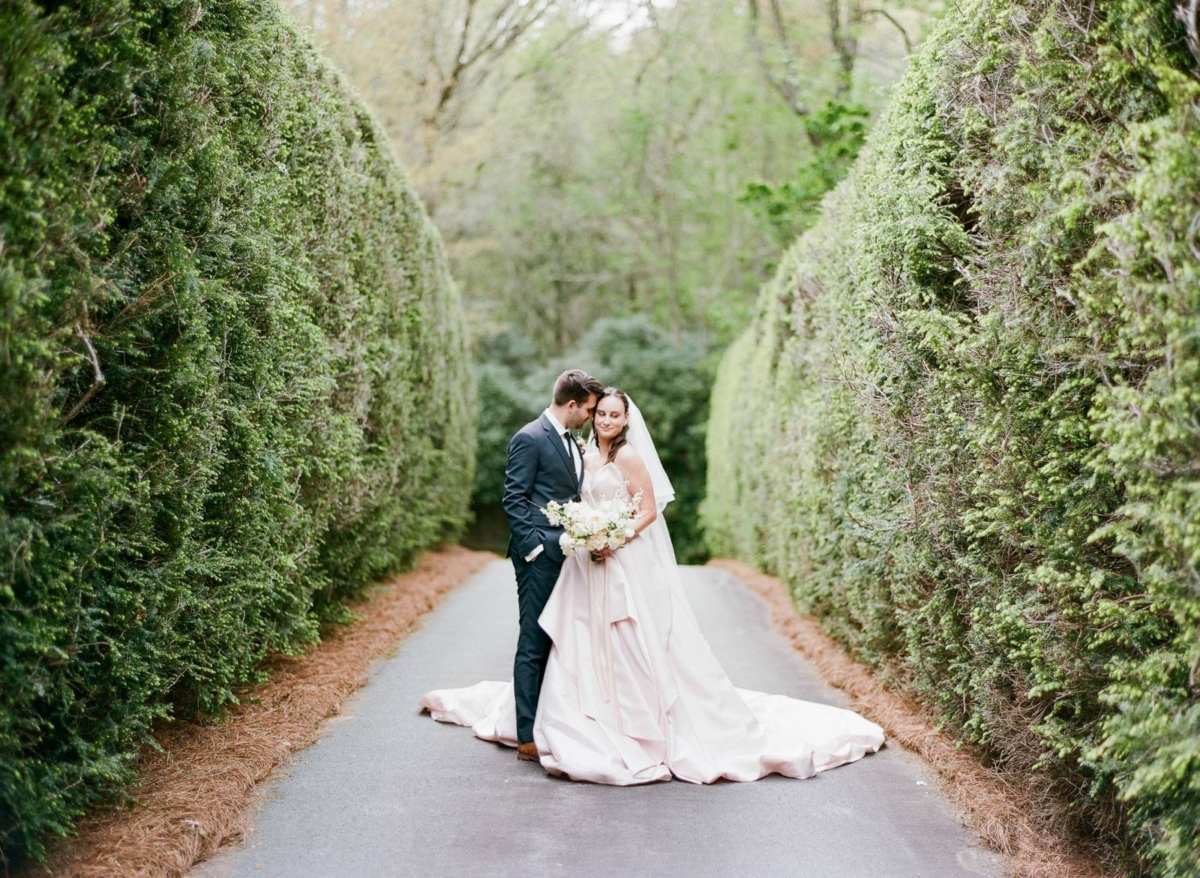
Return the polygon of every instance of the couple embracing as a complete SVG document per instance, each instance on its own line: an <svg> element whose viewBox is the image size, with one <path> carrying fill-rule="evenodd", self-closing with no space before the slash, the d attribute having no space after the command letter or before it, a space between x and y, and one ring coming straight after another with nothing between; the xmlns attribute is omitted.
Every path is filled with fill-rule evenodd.
<svg viewBox="0 0 1200 878"><path fill-rule="evenodd" d="M520 630L511 681L484 681L465 688L434 690L419 701L438 720L470 726L479 738L517 747L519 758L538 761L547 772L576 779L619 786L675 779L693 782L752 781L773 772L802 779L878 750L885 738L881 727L848 710L733 686L701 632L686 596L662 511L675 495L640 412L629 396L578 369L558 376L549 408L515 435L510 443L503 502L511 534L508 551L516 572ZM560 544L562 528L552 525L545 511L550 502L598 505L614 500L638 503L623 546L591 553L584 547L565 554ZM581 448L571 433L591 420L593 429L587 445Z"/></svg>

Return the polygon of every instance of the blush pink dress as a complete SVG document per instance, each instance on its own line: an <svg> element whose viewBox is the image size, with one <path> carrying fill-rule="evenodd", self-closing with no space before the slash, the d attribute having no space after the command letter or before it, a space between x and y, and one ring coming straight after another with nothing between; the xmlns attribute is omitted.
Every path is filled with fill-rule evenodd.
<svg viewBox="0 0 1200 878"><path fill-rule="evenodd" d="M553 643L540 695L533 733L543 767L551 773L603 784L628 785L672 779L706 784L717 780L752 781L774 772L799 779L853 761L880 748L885 738L882 728L851 711L780 695L737 688L729 680L701 632L681 586L673 556L657 523L605 561L594 563L583 549L568 557L539 621ZM469 726L479 738L516 747L515 705L512 682L484 681L470 687L429 691L419 701L436 720ZM628 493L618 466L609 463L585 475L583 498L589 503Z"/></svg>

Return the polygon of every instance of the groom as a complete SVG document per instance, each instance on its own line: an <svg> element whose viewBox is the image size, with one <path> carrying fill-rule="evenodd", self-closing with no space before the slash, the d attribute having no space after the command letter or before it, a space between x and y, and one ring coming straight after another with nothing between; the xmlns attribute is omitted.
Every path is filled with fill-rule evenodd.
<svg viewBox="0 0 1200 878"><path fill-rule="evenodd" d="M516 573L520 627L513 672L519 759L537 761L539 754L533 740L533 728L541 685L551 646L550 639L537 622L559 576L565 558L558 542L563 528L551 526L541 510L552 500L562 503L580 499L583 471L582 453L569 431L583 426L591 418L604 384L581 370L568 370L556 378L551 405L535 420L516 433L509 446L502 503L511 532L506 556L512 558Z"/></svg>

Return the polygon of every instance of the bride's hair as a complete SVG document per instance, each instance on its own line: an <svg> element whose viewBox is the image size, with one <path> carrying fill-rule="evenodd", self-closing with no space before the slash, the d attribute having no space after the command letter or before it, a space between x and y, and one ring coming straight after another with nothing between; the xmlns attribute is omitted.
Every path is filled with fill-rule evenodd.
<svg viewBox="0 0 1200 878"><path fill-rule="evenodd" d="M621 400L627 417L629 413L630 405L629 398L623 390L615 387L607 387L602 390L597 399L597 408L601 401L609 397L616 397ZM619 449L627 443L628 437L629 424L628 419L621 432L614 437L610 446L606 462L613 462Z"/></svg>

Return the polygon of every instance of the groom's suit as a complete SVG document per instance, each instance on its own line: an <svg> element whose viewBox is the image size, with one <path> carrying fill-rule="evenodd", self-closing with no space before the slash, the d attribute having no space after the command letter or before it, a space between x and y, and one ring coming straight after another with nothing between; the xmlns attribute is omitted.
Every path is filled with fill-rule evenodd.
<svg viewBox="0 0 1200 878"><path fill-rule="evenodd" d="M532 741L538 697L551 645L550 639L537 622L558 578L564 559L559 543L563 528L551 526L542 510L551 500L563 503L579 499L583 473L582 456L573 439L566 442L545 411L539 418L523 427L510 442L502 503L509 524L510 536L507 552L516 570L520 627L513 674L517 719L517 738L520 743Z"/></svg>

